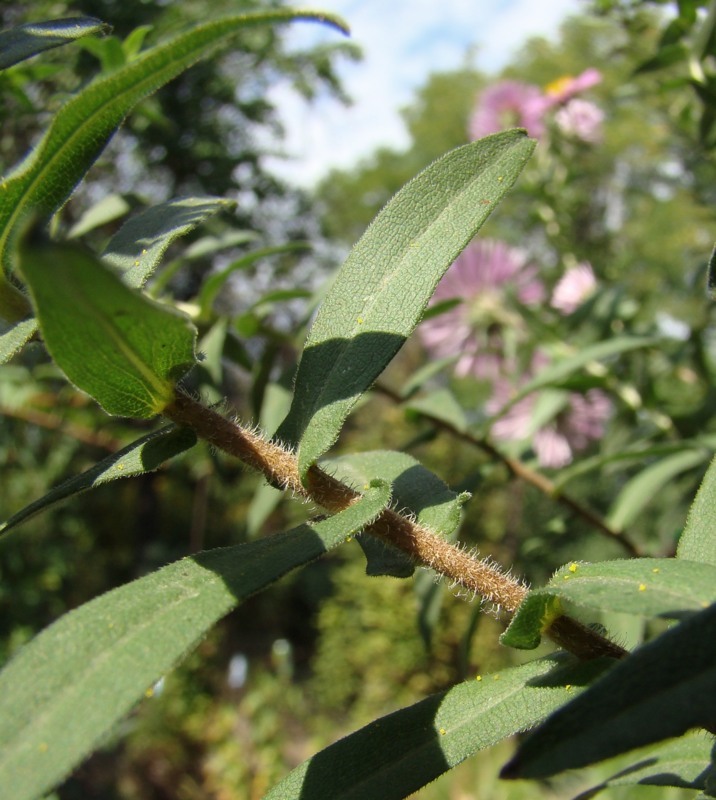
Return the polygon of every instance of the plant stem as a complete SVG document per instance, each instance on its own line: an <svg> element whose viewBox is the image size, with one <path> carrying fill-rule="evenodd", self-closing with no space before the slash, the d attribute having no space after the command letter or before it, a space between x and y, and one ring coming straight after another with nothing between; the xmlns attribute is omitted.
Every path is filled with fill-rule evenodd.
<svg viewBox="0 0 716 800"><path fill-rule="evenodd" d="M278 444L267 440L185 395L178 395L162 413L176 423L192 428L199 437L263 474L267 481L277 487L312 501L334 514L344 509L361 497L359 492L344 484L316 466L310 467L305 484L301 482L295 455ZM386 509L366 532L383 539L407 554L417 562L430 567L470 592L511 613L515 612L527 594L527 589L523 583L507 575L496 564L480 560L409 518L391 509ZM560 618L551 624L548 634L559 644L582 658L608 655L614 657L624 656L624 651L591 630L567 618Z"/></svg>

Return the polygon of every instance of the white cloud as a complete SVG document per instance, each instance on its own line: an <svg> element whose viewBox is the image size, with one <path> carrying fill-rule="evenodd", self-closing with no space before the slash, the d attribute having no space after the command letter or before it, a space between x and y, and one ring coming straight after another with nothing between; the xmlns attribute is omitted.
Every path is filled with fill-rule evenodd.
<svg viewBox="0 0 716 800"><path fill-rule="evenodd" d="M353 106L346 108L328 98L320 98L309 106L283 85L273 89L271 95L281 110L287 133L284 148L291 160L271 159L271 167L278 173L299 185L310 186L332 167L348 167L380 145L399 147L407 145L407 136L399 112L431 72L455 68L461 64L469 47L476 46L475 65L489 72L499 70L529 36L554 34L565 15L579 10L578 0L509 0L477 3L470 0L318 0L316 8L341 15L351 28L351 38L363 49L364 57L360 63L343 63L339 70L348 94L355 100ZM297 22L290 30L289 44L299 49L320 42L336 41L339 34L327 27Z"/></svg>

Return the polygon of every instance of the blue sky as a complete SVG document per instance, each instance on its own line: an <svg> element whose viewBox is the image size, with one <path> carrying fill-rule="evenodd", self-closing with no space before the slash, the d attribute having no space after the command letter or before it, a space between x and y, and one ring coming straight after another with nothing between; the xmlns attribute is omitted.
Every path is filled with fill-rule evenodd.
<svg viewBox="0 0 716 800"><path fill-rule="evenodd" d="M339 71L345 86L354 103L350 108L323 96L309 106L284 86L276 86L271 96L281 109L287 135L284 151L291 157L288 162L273 158L270 163L272 169L294 183L309 187L331 167L348 167L380 145L403 146L408 141L399 113L430 72L455 68L464 62L466 53L470 48L472 63L488 72L497 72L527 38L537 35L553 37L565 16L584 9L580 0L315 0L310 7L338 14L351 28L351 38L363 49L364 59L358 63L343 62ZM289 45L298 48L337 40L339 34L326 27L299 22L290 28Z"/></svg>

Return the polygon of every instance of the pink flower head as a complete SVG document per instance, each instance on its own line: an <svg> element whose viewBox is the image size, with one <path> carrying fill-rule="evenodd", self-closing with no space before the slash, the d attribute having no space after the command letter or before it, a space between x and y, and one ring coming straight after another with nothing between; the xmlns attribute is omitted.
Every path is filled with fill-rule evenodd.
<svg viewBox="0 0 716 800"><path fill-rule="evenodd" d="M591 442L599 439L603 436L607 420L611 412L611 401L605 393L598 389L591 389L585 394L569 393L566 407L550 421L534 432L534 415L537 399L536 395L530 395L519 401L494 423L490 431L496 439L506 441L518 441L532 436L532 444L540 465L549 468L561 468L572 462L575 453L587 448ZM505 397L504 385L499 387L489 405L494 406L499 395Z"/></svg>
<svg viewBox="0 0 716 800"><path fill-rule="evenodd" d="M545 90L547 102L549 107L564 104L578 94L601 82L602 76L598 69L593 68L589 68L576 77L570 76L564 76L548 84Z"/></svg>
<svg viewBox="0 0 716 800"><path fill-rule="evenodd" d="M602 125L604 118L604 112L592 102L581 99L573 99L557 111L554 118L557 126L564 135L577 139L589 144L596 144L602 140Z"/></svg>
<svg viewBox="0 0 716 800"><path fill-rule="evenodd" d="M469 130L471 139L476 140L493 133L513 127L524 127L531 136L538 138L543 135L545 129L543 119L545 108L545 97L537 86L517 81L505 80L486 88L479 99L476 109L470 121Z"/></svg>
<svg viewBox="0 0 716 800"><path fill-rule="evenodd" d="M573 313L593 292L597 284L595 276L591 266L588 262L582 262L567 270L554 288L551 300L551 306L566 315Z"/></svg>
<svg viewBox="0 0 716 800"><path fill-rule="evenodd" d="M464 301L447 312L426 321L418 330L425 348L436 358L459 356L454 370L458 376L474 375L479 378L495 380L516 368L513 346L516 339L527 336L524 322L514 304L535 305L545 298L545 289L536 274L536 268L528 263L523 253L501 241L491 240L476 240L469 245L447 271L438 285L432 303L457 298Z"/></svg>

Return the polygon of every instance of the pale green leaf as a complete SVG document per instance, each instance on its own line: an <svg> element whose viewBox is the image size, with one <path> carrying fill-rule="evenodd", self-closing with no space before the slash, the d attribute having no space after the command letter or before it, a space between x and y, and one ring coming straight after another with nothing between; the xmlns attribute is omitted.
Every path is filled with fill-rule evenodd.
<svg viewBox="0 0 716 800"><path fill-rule="evenodd" d="M129 218L107 245L102 255L102 260L122 273L123 279L128 285L139 288L143 286L159 264L166 250L175 239L186 234L208 218L222 210L232 209L236 202L214 197L186 197L174 199L151 207Z"/></svg>
<svg viewBox="0 0 716 800"><path fill-rule="evenodd" d="M373 521L390 502L389 486L376 483L355 505L327 520L247 544L205 552L170 565L157 572L108 593L65 615L22 649L0 674L0 786L12 788L12 800L33 800L54 786L93 750L114 725L192 648L212 625L243 600L274 582L291 570L312 561Z"/></svg>
<svg viewBox="0 0 716 800"><path fill-rule="evenodd" d="M7 363L15 354L19 352L38 330L37 319L31 318L17 323L13 325L6 331L0 335L0 364Z"/></svg>
<svg viewBox="0 0 716 800"><path fill-rule="evenodd" d="M645 506L656 497L658 497L661 490L677 476L700 465L710 457L711 453L705 449L693 450L689 449L663 458L647 467L640 472L626 484L617 497L607 517L607 523L614 530L621 531L628 527L639 515Z"/></svg>
<svg viewBox="0 0 716 800"><path fill-rule="evenodd" d="M114 454L103 459L90 469L66 481L53 489L41 498L28 505L0 525L0 533L4 533L64 500L91 489L118 479L131 477L155 470L167 460L192 447L197 442L196 435L190 430L185 428L179 429L172 425L153 432L141 438Z"/></svg>
<svg viewBox="0 0 716 800"><path fill-rule="evenodd" d="M695 499L689 511L685 528L680 538L677 550L677 557L693 561L698 561L716 566L716 459L714 459L706 473Z"/></svg>
<svg viewBox="0 0 716 800"><path fill-rule="evenodd" d="M195 331L188 319L170 307L153 301L130 288L89 252L74 244L29 243L22 246L21 259L22 272L29 286L46 346L56 363L75 385L92 396L110 414L132 417L151 417L159 413L174 397L176 381L194 364Z"/></svg>
<svg viewBox="0 0 716 800"><path fill-rule="evenodd" d="M612 669L581 695L553 715L522 744L513 760L503 769L503 778L543 778L565 770L579 768L633 749L680 735L695 727L716 727L716 604L693 615L617 663Z"/></svg>
<svg viewBox="0 0 716 800"><path fill-rule="evenodd" d="M716 601L716 566L682 560L642 558L594 563L575 562L558 570L545 587L530 592L521 605L507 630L501 638L503 644L524 649L531 649L539 644L541 633L566 602L592 610L677 619L701 610Z"/></svg>
<svg viewBox="0 0 716 800"><path fill-rule="evenodd" d="M299 468L302 474L334 443L348 413L389 362L416 326L440 278L475 234L516 179L535 146L523 131L515 130L494 135L455 150L442 157L413 179L386 205L351 252L326 296L307 340L297 374L293 406L279 432L280 438L298 446Z"/></svg>
<svg viewBox="0 0 716 800"><path fill-rule="evenodd" d="M78 238L99 227L122 217L132 209L129 203L121 194L112 193L106 196L87 209L70 229L67 234L67 239Z"/></svg>
<svg viewBox="0 0 716 800"><path fill-rule="evenodd" d="M69 18L30 23L0 32L0 71L49 49L54 48L88 35L106 33L112 30L110 26L93 17L67 17Z"/></svg>
<svg viewBox="0 0 716 800"><path fill-rule="evenodd" d="M591 682L607 666L603 661L577 664L570 660L552 656L466 682L373 722L320 752L294 770L265 796L265 800L361 800L369 798L401 800L477 752L517 732L527 730Z"/></svg>

